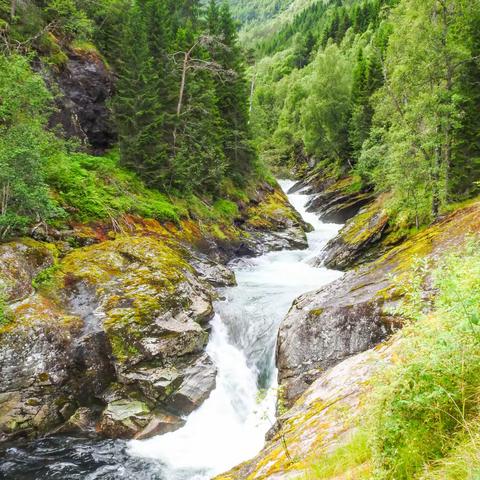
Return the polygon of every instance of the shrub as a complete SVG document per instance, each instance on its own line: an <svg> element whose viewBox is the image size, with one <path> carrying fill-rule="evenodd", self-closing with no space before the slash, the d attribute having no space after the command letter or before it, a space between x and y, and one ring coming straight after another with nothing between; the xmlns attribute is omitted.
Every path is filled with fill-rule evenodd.
<svg viewBox="0 0 480 480"><path fill-rule="evenodd" d="M379 378L375 390L375 407L373 411L373 432L372 451L379 478L397 480L417 478L428 463L446 456L453 445L452 437L466 429L471 418L478 414L478 390L480 382L480 241L470 240L462 251L448 254L434 273L433 280L437 293L433 302L433 313L422 313L422 308L406 306L408 314L416 320L402 332L403 340L398 361ZM407 298L418 300L418 290L421 283L417 281Z"/></svg>

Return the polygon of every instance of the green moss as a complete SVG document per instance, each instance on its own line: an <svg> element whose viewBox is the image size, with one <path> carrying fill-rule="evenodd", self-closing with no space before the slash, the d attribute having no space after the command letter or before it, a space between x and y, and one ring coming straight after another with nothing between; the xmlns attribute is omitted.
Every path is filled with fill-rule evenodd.
<svg viewBox="0 0 480 480"><path fill-rule="evenodd" d="M348 245L361 245L383 229L388 218L384 212L382 212L382 207L376 202L364 211L358 214L350 220L344 228L340 232L341 237ZM379 220L375 218L379 215L383 217Z"/></svg>
<svg viewBox="0 0 480 480"><path fill-rule="evenodd" d="M214 225L211 227L211 231L214 237L220 240L225 240L228 238L225 234L221 229L219 225Z"/></svg>
<svg viewBox="0 0 480 480"><path fill-rule="evenodd" d="M237 204L229 200L220 199L214 203L213 208L216 212L218 212L220 216L227 220L232 220L238 216L239 212Z"/></svg>
<svg viewBox="0 0 480 480"><path fill-rule="evenodd" d="M257 205L249 208L247 214L247 225L255 229L270 230L277 230L279 225L284 225L286 221L291 221L295 223L299 223L299 218L294 209L290 206L286 197L280 190L275 190L274 192L270 193Z"/></svg>
<svg viewBox="0 0 480 480"><path fill-rule="evenodd" d="M372 469L368 462L371 457L371 453L368 442L369 442L368 434L364 429L356 432L348 442L333 451L333 453L322 455L317 455L317 459L309 468L309 470L303 479L308 480L314 479L323 480L335 478L341 475L353 471L351 478L357 480L367 479L372 478Z"/></svg>
<svg viewBox="0 0 480 480"><path fill-rule="evenodd" d="M52 289L56 283L56 273L59 271L60 267L58 264L54 264L40 272L33 278L32 282L32 286L37 290L47 291Z"/></svg>
<svg viewBox="0 0 480 480"><path fill-rule="evenodd" d="M1 329L8 326L13 320L13 315L7 303L6 296L3 290L4 289L0 289L0 329Z"/></svg>
<svg viewBox="0 0 480 480"><path fill-rule="evenodd" d="M92 53L98 56L100 56L100 54L97 47L92 43L88 41L79 39L75 39L71 44L70 47L75 50L77 51L85 54Z"/></svg>

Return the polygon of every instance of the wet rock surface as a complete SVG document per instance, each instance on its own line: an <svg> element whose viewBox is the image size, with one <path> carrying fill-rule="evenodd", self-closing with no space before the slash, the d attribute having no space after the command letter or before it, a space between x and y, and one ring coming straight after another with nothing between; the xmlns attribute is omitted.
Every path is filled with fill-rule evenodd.
<svg viewBox="0 0 480 480"><path fill-rule="evenodd" d="M372 194L363 192L343 193L337 190L332 187L332 190L328 190L313 197L307 205L307 211L316 213L323 222L340 224L344 223L358 213L361 208L372 201L374 198Z"/></svg>

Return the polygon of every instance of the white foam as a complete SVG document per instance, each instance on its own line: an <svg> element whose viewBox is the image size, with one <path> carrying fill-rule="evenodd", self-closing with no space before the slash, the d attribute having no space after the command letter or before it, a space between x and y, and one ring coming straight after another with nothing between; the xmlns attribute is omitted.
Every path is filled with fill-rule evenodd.
<svg viewBox="0 0 480 480"><path fill-rule="evenodd" d="M279 324L295 298L302 293L319 287L339 277L340 273L323 268L314 268L308 263L337 232L340 226L321 223L314 214L306 212L304 206L309 197L298 193L289 195L289 200L306 221L316 229L308 234L309 248L305 250L272 252L239 264L235 269L238 285L223 291L226 300L215 305L216 314L212 322L212 332L207 350L218 368L217 387L200 408L189 416L185 426L177 431L142 441L130 441L129 450L132 455L161 460L162 477L169 480L206 480L254 456L263 447L265 434L274 421L276 390L276 372L274 364L274 351L276 335ZM282 187L286 192L294 182L280 181ZM259 384L263 383L266 394L259 395Z"/></svg>

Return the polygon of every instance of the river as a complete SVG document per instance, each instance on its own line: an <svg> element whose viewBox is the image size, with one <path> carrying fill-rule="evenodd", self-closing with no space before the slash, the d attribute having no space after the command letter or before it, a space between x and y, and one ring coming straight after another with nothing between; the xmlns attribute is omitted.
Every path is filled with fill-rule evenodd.
<svg viewBox="0 0 480 480"><path fill-rule="evenodd" d="M307 234L309 247L304 250L286 250L268 253L257 258L236 260L232 265L238 285L220 290L221 299L215 303L215 316L212 321L212 332L207 350L218 368L217 387L200 408L190 415L184 427L174 432L146 440L129 442L68 437L47 438L19 447L10 447L0 454L5 457L0 463L0 476L17 480L70 479L95 480L133 479L144 480L207 480L218 474L255 455L263 446L265 434L275 420L275 405L277 390L275 360L274 356L277 331L292 302L298 295L321 286L339 277L339 272L310 266L310 261L337 232L340 226L320 222L315 214L304 211L308 196L297 193L288 195L290 202L314 230ZM285 192L293 185L292 181L284 180L279 182Z"/></svg>

